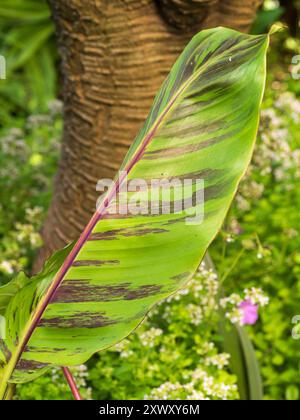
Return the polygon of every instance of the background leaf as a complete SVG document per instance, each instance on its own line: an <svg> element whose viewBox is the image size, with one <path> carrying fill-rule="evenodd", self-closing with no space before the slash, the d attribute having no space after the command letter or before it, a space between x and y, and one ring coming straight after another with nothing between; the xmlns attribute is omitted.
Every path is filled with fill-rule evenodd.
<svg viewBox="0 0 300 420"><path fill-rule="evenodd" d="M12 123L15 115L26 116L31 113L42 113L48 110L48 102L56 97L58 88L56 66L58 59L57 50L54 39L54 24L49 20L50 12L47 2L43 0L2 0L0 7L0 53L5 57L7 65L7 79L0 82L0 102L5 101L0 111L0 124ZM44 90L36 87L42 83L46 84Z"/></svg>
<svg viewBox="0 0 300 420"><path fill-rule="evenodd" d="M18 291L24 287L28 279L26 275L25 274L21 272L18 276L9 283L7 285L0 287L0 315L4 315L8 304L9 302L12 298Z"/></svg>
<svg viewBox="0 0 300 420"><path fill-rule="evenodd" d="M259 400L257 401L263 400L263 389L259 366L258 363L253 346L245 329L241 327L233 325L223 322L221 325L221 331L224 341L224 348L231 356L231 363L232 371L237 375L238 381L239 393L242 400Z"/></svg>
<svg viewBox="0 0 300 420"><path fill-rule="evenodd" d="M258 12L256 20L252 28L251 33L254 34L260 34L268 31L274 23L278 21L282 16L284 12L284 8L280 7L279 7L272 10L265 10L263 9Z"/></svg>

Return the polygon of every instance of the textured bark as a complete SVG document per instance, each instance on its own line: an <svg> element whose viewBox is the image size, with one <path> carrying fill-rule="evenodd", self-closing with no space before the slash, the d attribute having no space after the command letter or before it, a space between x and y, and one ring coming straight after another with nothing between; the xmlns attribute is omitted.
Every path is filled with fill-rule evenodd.
<svg viewBox="0 0 300 420"><path fill-rule="evenodd" d="M261 0L167 0L49 0L56 25L64 79L65 124L62 155L56 180L54 197L43 232L43 237L46 245L41 252L35 268L39 268L42 262L52 251L77 238L94 211L97 195L95 187L98 180L102 178L112 178L118 169L130 145L147 115L155 94L175 60L192 36L202 28L212 27L221 25L247 31L252 22Z"/></svg>

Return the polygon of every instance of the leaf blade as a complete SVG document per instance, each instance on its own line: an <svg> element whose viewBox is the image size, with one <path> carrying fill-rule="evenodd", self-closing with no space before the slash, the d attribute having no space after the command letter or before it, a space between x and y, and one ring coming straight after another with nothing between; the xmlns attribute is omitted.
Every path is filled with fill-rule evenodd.
<svg viewBox="0 0 300 420"><path fill-rule="evenodd" d="M237 330L241 344L242 350L244 354L245 365L245 369L247 373L249 400L254 401L259 401L263 400L263 388L262 379L260 373L259 365L255 353L253 346L245 329L238 327L237 326Z"/></svg>
<svg viewBox="0 0 300 420"><path fill-rule="evenodd" d="M188 216L187 211L180 217L176 214L165 214L153 216L121 214L110 217L109 210L113 204L115 193L119 192L118 202L122 204L121 187L125 180L125 175L120 176L115 187L105 199L46 291L36 305L34 311L21 334L19 327L11 322L10 328L18 332L19 345L13 365L18 362L12 381L21 381L27 378L21 363L37 367L52 364L72 365L82 363L95 352L111 346L124 338L140 324L153 305L181 288L189 280L221 226L242 178L251 159L258 127L259 113L265 83L268 36L253 37L222 28L215 30L204 31L195 37L175 65L170 75L157 96L149 117L133 145L122 167L129 173L128 180L144 179L181 178L202 176L205 181L205 218L201 227L187 226L185 222ZM253 91L252 96L243 90L251 84ZM149 204L141 194L141 200Z"/></svg>

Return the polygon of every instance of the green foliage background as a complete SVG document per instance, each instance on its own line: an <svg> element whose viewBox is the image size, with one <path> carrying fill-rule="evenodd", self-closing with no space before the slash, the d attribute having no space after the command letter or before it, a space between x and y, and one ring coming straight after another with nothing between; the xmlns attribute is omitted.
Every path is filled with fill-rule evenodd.
<svg viewBox="0 0 300 420"><path fill-rule="evenodd" d="M300 54L300 43L286 31L274 36L269 57L269 78L263 109L259 142L252 166L223 229L211 251L219 275L218 279L200 272L189 287L177 297L159 306L139 330L121 345L93 358L86 366L73 370L85 398L112 399L155 398L238 399L236 379L231 371L219 331L219 295L218 284L222 283L226 297L233 293L243 296L244 290L253 287L260 287L270 299L269 305L261 310L259 323L248 329L261 365L266 399L300 400L300 380L299 341L292 339L292 318L299 314L300 278L300 224L299 220L300 198L299 179L300 155L300 80L294 80L291 76L293 56ZM7 57L7 80L0 83L0 284L6 284L21 268L30 272L35 252L41 243L39 232L51 198L52 180L57 167L62 129L61 103L56 100L58 93L57 55L47 3L42 0L2 0L0 8L0 54ZM17 388L16 399L71 399L71 395L58 369L34 382ZM275 3L272 14L259 16L254 31L262 31L281 15ZM199 280L204 278L205 287L201 289ZM265 4L268 10L272 1Z"/></svg>
<svg viewBox="0 0 300 420"><path fill-rule="evenodd" d="M1 81L0 88L0 125L11 124L15 115L26 115L30 113L43 112L47 111L47 102L57 94L57 76L56 65L58 56L54 38L54 26L50 18L50 12L46 0L1 0L0 11L0 53L5 57L7 64L7 81Z"/></svg>

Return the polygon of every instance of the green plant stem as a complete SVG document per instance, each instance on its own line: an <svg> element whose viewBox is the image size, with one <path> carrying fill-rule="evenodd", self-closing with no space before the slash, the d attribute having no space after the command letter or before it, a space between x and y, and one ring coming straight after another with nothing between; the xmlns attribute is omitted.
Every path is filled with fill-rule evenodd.
<svg viewBox="0 0 300 420"><path fill-rule="evenodd" d="M245 249L242 249L235 259L233 263L223 276L221 277L220 281L220 285L222 285L232 272L235 268L243 255L245 251Z"/></svg>
<svg viewBox="0 0 300 420"><path fill-rule="evenodd" d="M5 396L6 396L8 390L8 386L6 381L5 378L2 378L2 380L0 384L0 400L5 400Z"/></svg>
<svg viewBox="0 0 300 420"><path fill-rule="evenodd" d="M16 388L15 384L11 384L9 385L8 385L6 394L4 399L7 400L13 400L13 399L15 392L15 388Z"/></svg>
<svg viewBox="0 0 300 420"><path fill-rule="evenodd" d="M13 384L8 384L5 380L1 382L0 387L0 400L12 400L15 392L15 385Z"/></svg>

